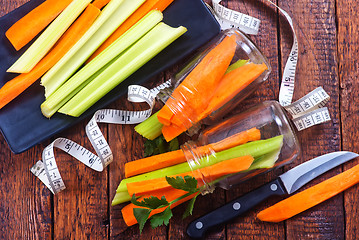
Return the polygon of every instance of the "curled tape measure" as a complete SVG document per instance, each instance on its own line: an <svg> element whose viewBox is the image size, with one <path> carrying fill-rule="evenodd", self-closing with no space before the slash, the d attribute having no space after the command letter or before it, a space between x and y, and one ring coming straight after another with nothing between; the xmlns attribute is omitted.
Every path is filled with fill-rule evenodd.
<svg viewBox="0 0 359 240"><path fill-rule="evenodd" d="M290 25L293 37L293 42L290 53L284 68L279 95L279 102L291 115L294 124L299 131L331 120L328 109L324 106L329 100L329 96L321 87L316 89L299 100L292 104L291 104L293 96L294 90L296 70L298 59L298 42L292 19L288 13L269 0L265 0L270 4L277 8L282 13L289 24ZM245 33L253 35L258 34L260 20L236 11L232 10L220 5L221 0L212 0L213 9L208 5L207 5L219 23L222 30L235 27Z"/></svg>
<svg viewBox="0 0 359 240"><path fill-rule="evenodd" d="M154 105L156 96L160 91L160 90L171 86L171 80L168 81L150 90L142 86L136 85L129 86L128 91L128 100L132 102L146 102L150 107L149 109L142 111L132 111L109 109L98 110L94 115L86 126L86 134L95 150L96 154L76 143L75 142L65 138L58 138L55 140L43 150L42 157L30 170L33 174L39 178L50 190L54 194L58 193L66 188L61 176L55 160L54 149L55 147L64 151L92 169L100 172L104 170L108 164L112 163L113 157L112 152L97 123L126 124L136 124L145 120L151 115Z"/></svg>
<svg viewBox="0 0 359 240"><path fill-rule="evenodd" d="M55 147L61 149L91 168L97 171L102 171L113 161L113 156L110 148L97 123L128 124L136 124L145 120L151 115L156 96L161 90L171 86L171 80L168 81L150 90L141 86L135 85L129 86L128 93L128 100L132 102L145 102L151 107L143 111L130 111L124 110L104 109L97 111L86 126L86 133L92 145L95 150L96 154L68 139L62 138L57 139L44 149L42 157L30 170L36 176L55 194L65 189L65 185L62 179L55 160L54 151ZM330 120L330 116L327 108L323 107L329 99L329 95L321 88L315 90L296 102L291 104L294 91L294 86L296 69L298 58L298 43L291 17L283 10L269 0L265 0L269 3L277 8L283 14L290 25L293 35L293 43L289 57L284 68L279 97L280 104L291 114L294 124L299 131L307 128ZM218 21L223 30L230 28L235 27L247 34L258 34L260 24L260 20L242 13L237 12L220 5L221 0L212 0L213 9L208 6Z"/></svg>
<svg viewBox="0 0 359 240"><path fill-rule="evenodd" d="M298 60L298 43L297 38L293 24L292 20L288 13L269 0L265 0L270 4L277 8L285 17L291 28L293 36L293 44L283 72L279 96L279 103L283 106L289 105L292 101L294 91L294 87L296 68ZM220 4L221 0L212 0L213 10L209 7L211 11L220 24L222 30L230 28L235 27L247 34L255 35L258 34L260 22L260 20L236 11L228 9Z"/></svg>
<svg viewBox="0 0 359 240"><path fill-rule="evenodd" d="M298 131L306 129L312 126L320 124L331 120L330 115L328 109L324 105L329 101L330 97L325 91L322 87L319 87L314 90L305 96L290 105L283 107L288 111L292 117L292 120Z"/></svg>

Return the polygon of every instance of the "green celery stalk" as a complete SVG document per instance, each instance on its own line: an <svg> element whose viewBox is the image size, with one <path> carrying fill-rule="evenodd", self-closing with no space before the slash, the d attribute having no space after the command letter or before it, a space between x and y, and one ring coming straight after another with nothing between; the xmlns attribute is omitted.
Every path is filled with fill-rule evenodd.
<svg viewBox="0 0 359 240"><path fill-rule="evenodd" d="M260 158L256 159L248 169L247 171L264 168L272 168L275 164L275 163L278 159L280 152L281 149L280 148L271 152L259 157Z"/></svg>
<svg viewBox="0 0 359 240"><path fill-rule="evenodd" d="M76 72L76 71L109 36L145 1L146 0L111 0L106 6L90 28L74 46L41 78L41 83L45 88L45 97L48 97Z"/></svg>
<svg viewBox="0 0 359 240"><path fill-rule="evenodd" d="M35 66L48 52L54 45L57 41L87 6L92 0L74 0L66 7L36 40L22 55L6 72L21 73L26 73L32 70Z"/></svg>
<svg viewBox="0 0 359 240"><path fill-rule="evenodd" d="M186 28L181 26L177 28L173 28L162 22L158 24L137 42L123 53L117 60L96 78L87 85L60 109L59 112L77 117L79 116L96 102L150 60L171 43L188 30Z"/></svg>
<svg viewBox="0 0 359 240"><path fill-rule="evenodd" d="M162 130L163 124L159 122L157 118L158 112L157 112L141 123L134 127L135 131L147 139L152 140L153 140L158 137L162 134Z"/></svg>
<svg viewBox="0 0 359 240"><path fill-rule="evenodd" d="M157 116L158 112L152 115L152 116L136 126L135 131L147 139L152 140L156 138L162 134L162 130L163 124L162 124L158 121ZM249 60L238 60L238 61L230 65L227 70L225 74L226 74L232 71L237 68L242 66L249 62L247 61Z"/></svg>
<svg viewBox="0 0 359 240"><path fill-rule="evenodd" d="M116 192L122 192L127 191L126 183L147 180L169 176L187 172L212 165L216 163L230 159L247 155L251 155L253 158L257 158L274 150L281 148L283 141L283 136L281 135L268 139L255 141L244 144L222 151L203 158L199 159L200 164L196 165L191 168L187 162L168 167L132 177L128 178L122 180L117 189Z"/></svg>
<svg viewBox="0 0 359 240"><path fill-rule="evenodd" d="M161 12L156 10L150 12L108 47L82 68L79 71L63 84L44 101L41 105L41 110L44 116L49 118L80 90L79 86L83 87L87 85L83 82L89 83L88 78L95 79L91 76L94 74L136 42L162 20L163 16Z"/></svg>
<svg viewBox="0 0 359 240"><path fill-rule="evenodd" d="M241 156L250 155L255 158L258 163L260 162L263 164L254 166L257 167L263 166L264 162L275 162L278 158L283 141L283 136L282 135L269 139L256 141L237 146L230 149L225 150L205 158L199 160L200 164L193 166L191 170L188 163L184 163L154 171L144 174L122 180L118 187L114 198L111 205L116 205L125 202L130 201L131 197L127 191L127 183L140 181L164 177L192 171L200 168L209 166L219 162ZM251 168L252 170L255 168Z"/></svg>
<svg viewBox="0 0 359 240"><path fill-rule="evenodd" d="M239 60L232 64L228 67L225 73L226 74L246 64L247 62L248 64L248 60L240 60L242 59Z"/></svg>

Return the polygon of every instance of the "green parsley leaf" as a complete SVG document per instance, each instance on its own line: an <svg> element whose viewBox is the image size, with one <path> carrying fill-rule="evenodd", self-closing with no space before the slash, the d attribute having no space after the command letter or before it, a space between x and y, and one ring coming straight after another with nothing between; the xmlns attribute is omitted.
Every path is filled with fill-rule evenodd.
<svg viewBox="0 0 359 240"><path fill-rule="evenodd" d="M157 209L157 208L169 205L168 201L166 200L165 196L162 196L160 200L158 197L156 197L152 196L148 198L144 198L142 201L138 201L135 197L135 195L133 195L131 201L134 205L148 208L153 209Z"/></svg>
<svg viewBox="0 0 359 240"><path fill-rule="evenodd" d="M171 207L167 207L163 212L153 215L150 219L151 227L154 228L159 227L157 226L162 226L164 223L167 226L169 223L170 218L173 216L172 212L170 208Z"/></svg>
<svg viewBox="0 0 359 240"><path fill-rule="evenodd" d="M170 151L174 151L179 149L179 143L177 138L174 139L167 143L163 136L162 134L161 136L160 136L153 140L146 140L144 144L144 157L148 157L150 156L159 154L164 153Z"/></svg>
<svg viewBox="0 0 359 240"><path fill-rule="evenodd" d="M172 177L166 177L167 182L174 188L186 191L190 193L194 193L198 191L197 184L197 180L193 177L188 175L183 177L182 176Z"/></svg>
<svg viewBox="0 0 359 240"><path fill-rule="evenodd" d="M199 193L193 198L192 198L188 204L186 209L182 217L182 219L183 219L189 216L190 215L192 215L194 206L194 204L198 195L199 195Z"/></svg>
<svg viewBox="0 0 359 240"><path fill-rule="evenodd" d="M134 208L133 211L134 215L136 219L139 224L140 233L142 233L142 231L147 220L152 210L151 209L139 208Z"/></svg>

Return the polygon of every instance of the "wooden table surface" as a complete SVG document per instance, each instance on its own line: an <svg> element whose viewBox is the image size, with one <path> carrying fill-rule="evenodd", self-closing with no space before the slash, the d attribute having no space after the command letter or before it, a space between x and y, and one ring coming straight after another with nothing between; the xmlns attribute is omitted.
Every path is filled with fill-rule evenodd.
<svg viewBox="0 0 359 240"><path fill-rule="evenodd" d="M123 205L112 207L110 204L118 184L123 177L124 163L142 157L143 140L139 135L134 133L133 126L102 124L101 128L105 134L114 153L114 160L104 172L98 173L77 162L66 154L59 151L56 154L61 173L67 186L66 190L54 196L39 180L30 173L29 169L41 156L42 151L53 139L48 140L21 154L16 155L12 153L0 134L0 239L187 239L185 231L187 225L190 221L236 197L272 179L281 172L319 155L338 150L347 150L359 152L359 106L356 102L359 93L358 76L359 61L358 46L359 28L358 24L359 6L356 0L277 0L277 4L288 12L293 18L299 41L299 60L295 88L294 101L321 85L330 95L329 109L332 121L309 129L298 134L302 152L296 160L279 171L260 176L226 191L218 188L212 195L198 197L193 216L182 221L181 215L185 207L181 205L174 210L174 216L168 227L161 227L153 230L147 225L140 236L138 226L127 227L122 219L120 210ZM323 203L282 223L263 223L256 219L256 213L280 200L281 197L270 199L244 215L221 227L215 229L206 236L210 239L358 239L359 235L359 184ZM236 111L264 100L278 99L280 80L283 69L292 41L288 25L278 11L261 0L222 0L223 5L258 18L262 21L259 35L251 37L268 58L273 70L268 81L238 107ZM92 149L84 132L87 120L63 132L59 135L68 138ZM307 185L311 186L354 166L359 161L355 160L327 173ZM0 0L0 12L1 16L21 5L28 0ZM167 78L171 72L176 71L176 66L149 82L146 86L151 86ZM132 106L123 98L109 107L120 109Z"/></svg>

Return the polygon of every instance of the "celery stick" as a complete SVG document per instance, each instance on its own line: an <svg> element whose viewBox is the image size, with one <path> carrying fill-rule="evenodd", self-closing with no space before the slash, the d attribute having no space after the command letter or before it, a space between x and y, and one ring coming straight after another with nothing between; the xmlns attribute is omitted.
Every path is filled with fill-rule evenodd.
<svg viewBox="0 0 359 240"><path fill-rule="evenodd" d="M158 121L157 117L158 111L156 114L152 115L152 116L136 126L135 131L147 139L152 140L156 138L162 134L162 129L163 125ZM249 61L247 60L238 60L238 61L230 65L227 70L225 74L229 73L230 72L235 69L244 65Z"/></svg>
<svg viewBox="0 0 359 240"><path fill-rule="evenodd" d="M112 201L111 205L114 206L122 203L127 202L131 200L131 196L129 195L127 191L125 192L116 192L116 193Z"/></svg>
<svg viewBox="0 0 359 240"><path fill-rule="evenodd" d="M135 131L147 139L152 140L153 140L162 134L162 130L163 124L160 123L157 118L158 112L152 115L152 116L136 126L135 127Z"/></svg>
<svg viewBox="0 0 359 240"><path fill-rule="evenodd" d="M95 73L84 81L79 84L74 90L73 92L67 93L64 96L59 103L61 105L63 105L68 101L79 91L83 88L94 79L116 60L117 60L118 56L117 56ZM41 110L43 115L49 118L54 114L57 112L58 108L49 108L45 105L44 104L45 102L49 102L51 100L49 97L49 101L47 100L43 103L41 105Z"/></svg>
<svg viewBox="0 0 359 240"><path fill-rule="evenodd" d="M88 84L82 84L85 82L89 83L88 78L94 79L92 75L107 64L117 56L123 52L149 31L162 20L163 16L161 12L156 10L151 11L113 43L86 65L61 86L42 103L41 108L44 115L49 118L70 99L78 92L80 91L79 86L85 87Z"/></svg>
<svg viewBox="0 0 359 240"><path fill-rule="evenodd" d="M123 53L117 60L95 79L85 87L60 109L59 112L73 116L78 117L85 111L101 98L151 59L181 35L186 32L187 29L183 27L173 28L161 22L150 31L137 42Z"/></svg>
<svg viewBox="0 0 359 240"><path fill-rule="evenodd" d="M253 158L257 158L274 150L281 148L283 141L283 136L281 135L268 139L251 142L234 147L203 158L199 160L200 164L191 167L194 170L212 165L216 163L230 159L247 155L251 155ZM191 171L190 165L186 162L161 169L129 178L123 179L119 185L116 191L121 192L127 191L127 187L126 184L130 182L134 182L152 179L169 176Z"/></svg>
<svg viewBox="0 0 359 240"><path fill-rule="evenodd" d="M275 163L278 159L280 152L281 149L280 148L271 152L259 157L260 158L256 159L248 169L247 171L263 168L269 168L273 167Z"/></svg>
<svg viewBox="0 0 359 240"><path fill-rule="evenodd" d="M90 28L78 42L60 59L60 61L56 64L42 77L41 82L45 89L45 97L49 96L70 77L75 73L77 69L81 67L82 65L103 42L144 2L144 0L112 0L104 8L99 16Z"/></svg>
<svg viewBox="0 0 359 240"><path fill-rule="evenodd" d="M240 60L242 59L239 60L232 64L228 67L225 73L226 74L246 64L247 62L248 64L248 60Z"/></svg>
<svg viewBox="0 0 359 240"><path fill-rule="evenodd" d="M91 1L92 0L73 0L46 29L37 39L7 71L7 72L22 73L26 73L32 70L35 65L44 57L68 28L76 19Z"/></svg>

